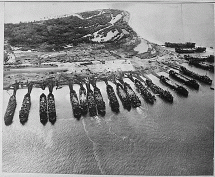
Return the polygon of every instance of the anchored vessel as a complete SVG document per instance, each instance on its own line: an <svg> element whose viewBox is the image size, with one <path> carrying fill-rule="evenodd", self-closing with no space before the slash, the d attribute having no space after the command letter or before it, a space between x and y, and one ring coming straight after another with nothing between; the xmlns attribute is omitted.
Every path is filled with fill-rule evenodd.
<svg viewBox="0 0 215 177"><path fill-rule="evenodd" d="M24 125L28 120L29 113L30 111L31 103L31 99L30 95L33 85L31 82L28 86L28 92L24 97L22 104L21 109L19 112L19 115L20 123Z"/></svg>
<svg viewBox="0 0 215 177"><path fill-rule="evenodd" d="M175 48L175 52L180 53L201 53L206 51L206 47L198 47L196 48Z"/></svg>
<svg viewBox="0 0 215 177"><path fill-rule="evenodd" d="M151 104L154 104L154 102L156 99L154 95L137 79L134 79L134 83L137 88L137 89L141 94L145 100Z"/></svg>
<svg viewBox="0 0 215 177"><path fill-rule="evenodd" d="M131 109L131 104L127 95L123 87L120 83L116 82L115 85L116 83L116 90L119 97L121 101L124 108L125 110L126 108L129 112Z"/></svg>
<svg viewBox="0 0 215 177"><path fill-rule="evenodd" d="M94 98L96 103L97 109L99 115L104 116L106 114L106 110L105 103L103 100L103 99L100 89L95 85L93 85L94 89Z"/></svg>
<svg viewBox="0 0 215 177"><path fill-rule="evenodd" d="M172 70L170 70L169 73L170 76L175 79L185 84L186 85L191 87L197 90L199 89L199 84L195 81L197 80L191 79L190 79Z"/></svg>
<svg viewBox="0 0 215 177"><path fill-rule="evenodd" d="M198 80L210 85L212 84L212 80L207 76L206 75L204 76L200 75L189 70L183 66L180 66L180 71L184 74Z"/></svg>
<svg viewBox="0 0 215 177"><path fill-rule="evenodd" d="M135 108L141 106L141 102L139 98L135 93L131 87L128 83L124 82L124 88L127 94L133 108Z"/></svg>
<svg viewBox="0 0 215 177"><path fill-rule="evenodd" d="M43 92L40 96L40 111L39 109L40 113L40 122L45 125L46 124L48 120L47 113L47 99L45 94Z"/></svg>
<svg viewBox="0 0 215 177"><path fill-rule="evenodd" d="M88 82L86 83L87 91L87 98L89 113L90 117L96 116L97 115L96 104L94 97L93 91L90 89L90 83Z"/></svg>
<svg viewBox="0 0 215 177"><path fill-rule="evenodd" d="M198 68L204 69L205 70L214 71L214 66L213 65L202 62L199 62L191 60L190 62L189 60L189 65L192 65Z"/></svg>
<svg viewBox="0 0 215 177"><path fill-rule="evenodd" d="M81 110L78 99L77 95L74 89L73 88L73 83L71 82L69 82L70 94L70 101L72 106L73 112L74 117L78 119L82 118L81 117Z"/></svg>
<svg viewBox="0 0 215 177"><path fill-rule="evenodd" d="M195 43L188 42L184 43L175 43L165 42L165 46L167 47L178 48L195 48Z"/></svg>
<svg viewBox="0 0 215 177"><path fill-rule="evenodd" d="M156 85L150 80L146 79L146 85L152 90L154 94L158 94L158 96L167 101L171 103L173 102L173 98L172 94L168 91L163 89Z"/></svg>
<svg viewBox="0 0 215 177"><path fill-rule="evenodd" d="M190 61L200 61L198 62L203 61L204 62L205 61L213 63L214 61L214 55L204 56L198 57L196 56L184 55L184 59Z"/></svg>
<svg viewBox="0 0 215 177"><path fill-rule="evenodd" d="M13 120L14 113L16 108L17 103L16 102L16 93L17 87L14 87L13 95L10 97L7 108L5 113L4 118L5 125L7 125L7 126L11 124Z"/></svg>
<svg viewBox="0 0 215 177"><path fill-rule="evenodd" d="M88 111L88 107L87 96L86 90L83 86L81 82L80 85L79 94L80 106L82 115L86 115Z"/></svg>
<svg viewBox="0 0 215 177"><path fill-rule="evenodd" d="M110 85L109 85L107 80L105 81L106 85L106 89L109 101L109 105L110 105L112 111L118 113L119 111L119 103L114 91L113 87Z"/></svg>
<svg viewBox="0 0 215 177"><path fill-rule="evenodd" d="M188 92L187 89L184 88L184 87L177 84L172 81L168 78L162 75L160 77L160 81L171 88L172 89L176 91L178 93L185 96L188 96Z"/></svg>

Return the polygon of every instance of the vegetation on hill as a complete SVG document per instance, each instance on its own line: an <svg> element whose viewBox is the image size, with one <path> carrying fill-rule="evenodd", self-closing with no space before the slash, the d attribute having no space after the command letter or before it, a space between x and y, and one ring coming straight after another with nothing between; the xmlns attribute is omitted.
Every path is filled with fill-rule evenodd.
<svg viewBox="0 0 215 177"><path fill-rule="evenodd" d="M110 31L118 30L118 35L122 34L122 29L126 29L128 31L127 35L123 34L120 39L119 37L109 41L110 42L122 42L121 38L122 39L134 35L133 31L126 22L121 19L115 23L111 25L110 21L119 14L122 14L123 11L111 9L107 9L103 10L99 10L88 12L79 13L78 15L73 15L65 17L40 21L36 21L32 22L15 24L5 24L5 38L11 46L17 46L27 49L37 49L46 50L50 51L54 49L57 50L61 50L65 46L69 44L77 45L78 43L87 42L92 42L93 35L92 34L96 32L103 33L104 37Z"/></svg>

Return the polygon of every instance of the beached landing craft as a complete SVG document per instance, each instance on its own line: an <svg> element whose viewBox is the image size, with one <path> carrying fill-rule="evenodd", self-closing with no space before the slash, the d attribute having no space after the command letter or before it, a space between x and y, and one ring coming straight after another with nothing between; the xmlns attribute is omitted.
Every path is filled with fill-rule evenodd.
<svg viewBox="0 0 215 177"><path fill-rule="evenodd" d="M39 107L40 111L39 109L40 115L40 121L44 126L46 124L48 120L47 111L47 99L45 94L43 92L40 96L40 109Z"/></svg>
<svg viewBox="0 0 215 177"><path fill-rule="evenodd" d="M54 95L52 93L54 85L53 80L48 86L50 94L49 92L48 97L48 116L49 120L53 125L56 121L56 113L55 102Z"/></svg>
<svg viewBox="0 0 215 177"><path fill-rule="evenodd" d="M73 112L74 117L78 119L78 121L81 117L81 110L78 98L76 93L74 89L73 88L73 84L70 80L69 84L70 92L70 101L72 106Z"/></svg>
<svg viewBox="0 0 215 177"><path fill-rule="evenodd" d="M138 92L140 92L142 96L146 101L147 102L151 104L154 104L154 102L156 99L154 95L137 79L134 79L134 83L136 87Z"/></svg>
<svg viewBox="0 0 215 177"><path fill-rule="evenodd" d="M7 126L11 124L13 120L14 113L16 108L17 103L16 102L16 92L18 88L18 83L16 83L13 89L14 89L13 94L10 98L8 104L4 117L5 126L6 124Z"/></svg>
<svg viewBox="0 0 215 177"><path fill-rule="evenodd" d="M209 85L213 84L212 83L212 80L207 76L206 75L204 76L200 75L189 70L183 66L180 66L180 72L183 73L183 74L198 80L203 82Z"/></svg>
<svg viewBox="0 0 215 177"><path fill-rule="evenodd" d="M91 85L93 85L94 91L94 98L96 103L97 109L99 115L104 116L106 114L106 110L105 103L103 100L103 98L100 90L96 85L96 81Z"/></svg>
<svg viewBox="0 0 215 177"><path fill-rule="evenodd" d="M160 77L160 81L171 88L172 89L176 91L178 93L182 95L187 97L188 95L188 93L187 88L186 90L183 86L176 84L178 83L175 83L168 78L162 75Z"/></svg>
<svg viewBox="0 0 215 177"><path fill-rule="evenodd" d="M152 90L154 94L158 94L158 96L167 101L171 103L173 103L173 98L172 94L168 91L163 89L156 85L150 80L146 79L146 85Z"/></svg>
<svg viewBox="0 0 215 177"><path fill-rule="evenodd" d="M111 85L109 85L107 80L105 80L106 85L106 89L109 101L109 105L110 105L112 111L116 113L120 112L119 111L119 103L113 88Z"/></svg>
<svg viewBox="0 0 215 177"><path fill-rule="evenodd" d="M24 125L28 120L29 113L30 111L31 103L31 99L30 94L32 90L33 86L32 82L31 84L30 82L28 85L28 92L24 97L21 108L20 112L19 110L19 115L20 123Z"/></svg>
<svg viewBox="0 0 215 177"><path fill-rule="evenodd" d="M189 65L192 65L198 68L199 68L210 71L214 72L214 66L213 65L202 62L199 62L191 60L190 62L189 60Z"/></svg>
<svg viewBox="0 0 215 177"><path fill-rule="evenodd" d="M114 79L113 81L116 86L117 95L118 95L121 101L124 108L125 110L126 108L129 112L131 109L131 103L128 96L125 91L122 85L118 82L117 83L114 75Z"/></svg>
<svg viewBox="0 0 215 177"><path fill-rule="evenodd" d="M165 46L167 47L176 48L195 48L195 43L188 42L184 43L175 43L165 42Z"/></svg>
<svg viewBox="0 0 215 177"><path fill-rule="evenodd" d="M199 89L199 84L195 81L197 80L191 79L190 79L172 70L169 71L169 76L175 79L176 80L177 80L185 84L186 85L191 87L197 90Z"/></svg>
<svg viewBox="0 0 215 177"><path fill-rule="evenodd" d="M97 115L96 104L94 97L93 91L90 89L90 85L89 81L86 82L87 92L87 98L89 113L90 117L96 116Z"/></svg>
<svg viewBox="0 0 215 177"><path fill-rule="evenodd" d="M213 63L214 61L214 55L205 56L201 56L197 57L197 56L184 55L184 59L190 61L197 61L201 62L199 61L205 62L209 62Z"/></svg>
<svg viewBox="0 0 215 177"><path fill-rule="evenodd" d="M198 47L194 48L175 48L175 52L180 53L201 53L206 51L206 48L204 47Z"/></svg>
<svg viewBox="0 0 215 177"><path fill-rule="evenodd" d="M88 111L88 105L87 98L86 89L84 88L82 83L80 82L79 96L80 104L81 111L82 115L86 115Z"/></svg>

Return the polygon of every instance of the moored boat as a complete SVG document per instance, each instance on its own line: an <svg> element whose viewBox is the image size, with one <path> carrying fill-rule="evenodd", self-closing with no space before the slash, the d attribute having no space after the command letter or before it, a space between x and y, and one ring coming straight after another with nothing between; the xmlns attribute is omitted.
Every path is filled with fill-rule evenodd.
<svg viewBox="0 0 215 177"><path fill-rule="evenodd" d="M19 116L20 122L21 124L25 124L28 120L29 112L30 112L31 102L31 98L29 93L27 93L24 97L22 104L21 109L19 112Z"/></svg>
<svg viewBox="0 0 215 177"><path fill-rule="evenodd" d="M190 79L172 70L170 70L169 73L170 77L171 77L185 84L186 85L191 87L197 90L199 89L199 84L195 81L197 80L191 79Z"/></svg>
<svg viewBox="0 0 215 177"><path fill-rule="evenodd" d="M104 116L106 114L106 110L105 103L103 100L103 98L100 90L96 85L92 86L94 87L94 98L96 103L97 109L99 115Z"/></svg>
<svg viewBox="0 0 215 177"><path fill-rule="evenodd" d="M48 96L48 116L49 120L53 125L56 121L56 113L55 102L54 95L51 93L49 93Z"/></svg>
<svg viewBox="0 0 215 177"><path fill-rule="evenodd" d="M196 56L184 55L184 59L190 61L196 61L201 62L199 61L205 62L209 62L213 63L214 61L214 55L204 56Z"/></svg>
<svg viewBox="0 0 215 177"><path fill-rule="evenodd" d="M194 48L175 48L175 52L180 53L201 53L206 51L206 48L204 47L198 47Z"/></svg>
<svg viewBox="0 0 215 177"><path fill-rule="evenodd" d="M40 96L40 110L39 108L40 116L40 122L45 125L46 124L48 120L47 111L47 99L45 94L43 92Z"/></svg>
<svg viewBox="0 0 215 177"><path fill-rule="evenodd" d="M171 103L173 102L173 98L172 94L168 91L163 89L156 85L150 80L146 79L146 85L152 90L154 94L158 94L158 96L167 101Z"/></svg>
<svg viewBox="0 0 215 177"><path fill-rule="evenodd" d="M189 61L189 65L192 65L198 68L205 69L203 70L208 70L213 72L214 70L214 66L210 64L208 64L204 62L199 62L195 61L191 60L193 61Z"/></svg>
<svg viewBox="0 0 215 177"><path fill-rule="evenodd" d="M165 46L167 47L176 48L195 48L195 43L188 42L184 43L177 43L165 42Z"/></svg>
<svg viewBox="0 0 215 177"><path fill-rule="evenodd" d="M88 107L87 96L86 90L83 86L81 82L80 85L79 94L80 106L82 115L86 115L88 111Z"/></svg>
<svg viewBox="0 0 215 177"><path fill-rule="evenodd" d="M90 82L86 83L87 91L87 96L88 108L90 117L96 116L97 114L96 103L94 98L94 94L92 90L90 88L90 83L88 83Z"/></svg>
<svg viewBox="0 0 215 177"><path fill-rule="evenodd" d="M204 75L205 76L201 75L200 75L194 72L189 70L185 67L184 66L180 66L180 72L183 73L183 74L198 80L203 82L209 85L213 84L212 83L212 81L208 76Z"/></svg>
<svg viewBox="0 0 215 177"><path fill-rule="evenodd" d="M160 81L169 87L174 90L178 93L185 96L188 96L188 92L187 89L186 89L182 86L175 83L168 78L162 75L160 77Z"/></svg>

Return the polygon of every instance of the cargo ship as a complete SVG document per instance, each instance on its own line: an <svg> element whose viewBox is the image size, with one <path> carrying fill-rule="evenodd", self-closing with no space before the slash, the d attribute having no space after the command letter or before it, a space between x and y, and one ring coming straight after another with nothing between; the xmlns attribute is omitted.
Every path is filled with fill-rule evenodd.
<svg viewBox="0 0 215 177"><path fill-rule="evenodd" d="M45 94L43 92L40 96L40 110L39 108L40 114L40 121L44 126L46 124L48 120L47 111L47 99Z"/></svg>
<svg viewBox="0 0 215 177"><path fill-rule="evenodd" d="M79 120L81 117L81 110L78 98L76 92L73 88L73 83L71 82L69 82L70 94L70 101L72 106L73 112L74 117Z"/></svg>
<svg viewBox="0 0 215 177"><path fill-rule="evenodd" d="M152 90L154 94L158 94L158 96L166 101L171 102L169 103L173 103L173 98L172 94L168 91L163 89L156 85L150 80L146 79L146 85Z"/></svg>
<svg viewBox="0 0 215 177"><path fill-rule="evenodd" d="M24 125L28 120L30 110L31 106L31 99L30 94L32 90L33 86L32 82L31 84L30 82L28 85L28 92L24 97L22 104L21 109L19 112L19 115L20 123Z"/></svg>
<svg viewBox="0 0 215 177"><path fill-rule="evenodd" d="M168 78L162 75L160 77L160 81L169 87L174 90L178 93L182 95L187 97L188 95L188 93L187 89L186 89L182 86L181 86L176 83L175 83Z"/></svg>
<svg viewBox="0 0 215 177"><path fill-rule="evenodd" d="M109 105L110 105L112 111L116 113L120 112L119 111L119 103L113 88L111 85L109 85L107 80L105 80L106 85L106 89L109 101Z"/></svg>
<svg viewBox="0 0 215 177"><path fill-rule="evenodd" d="M82 83L80 83L79 95L80 105L82 115L86 115L88 112L88 107L87 96L86 89L84 88Z"/></svg>
<svg viewBox="0 0 215 177"><path fill-rule="evenodd" d="M120 83L115 81L116 86L116 90L119 97L121 101L124 108L125 110L126 108L129 112L131 109L131 102L130 102L128 97L123 87Z"/></svg>
<svg viewBox="0 0 215 177"><path fill-rule="evenodd" d="M189 60L189 65L192 65L198 68L199 68L210 71L214 72L214 66L210 64L208 64L204 62L199 62L191 60L190 62Z"/></svg>
<svg viewBox="0 0 215 177"><path fill-rule="evenodd" d="M169 71L169 76L175 79L176 80L177 80L188 86L189 86L197 90L199 89L199 84L195 81L197 80L191 79L190 79L172 70Z"/></svg>
<svg viewBox="0 0 215 177"><path fill-rule="evenodd" d="M153 104L154 104L154 102L156 99L154 95L137 79L134 79L134 83L138 91L139 92L140 92L143 97L148 103Z"/></svg>
<svg viewBox="0 0 215 177"><path fill-rule="evenodd" d="M88 108L90 117L96 116L97 115L96 102L94 98L94 94L90 87L90 85L89 81L86 82L87 92L87 96Z"/></svg>
<svg viewBox="0 0 215 177"><path fill-rule="evenodd" d="M100 89L96 86L96 82L94 85L93 83L94 93L94 98L96 103L97 109L99 115L104 116L106 113L106 108L105 103L102 96Z"/></svg>
<svg viewBox="0 0 215 177"><path fill-rule="evenodd" d="M208 76L204 75L206 76L200 75L194 72L189 70L185 67L184 66L180 66L180 72L183 73L183 74L198 80L203 82L209 85L213 84L212 83L212 81Z"/></svg>
<svg viewBox="0 0 215 177"><path fill-rule="evenodd" d="M49 93L48 96L48 116L49 120L53 125L56 121L56 113L55 102L54 95L51 93Z"/></svg>
<svg viewBox="0 0 215 177"><path fill-rule="evenodd" d="M128 97L131 103L131 106L134 108L141 106L141 102L139 98L135 93L131 87L128 83L124 82L124 89L127 94Z"/></svg>
<svg viewBox="0 0 215 177"><path fill-rule="evenodd" d="M6 126L11 125L13 120L13 118L15 111L17 103L16 100L16 92L18 88L18 85L15 85L14 87L13 94L10 98L8 104L4 117L4 121Z"/></svg>
<svg viewBox="0 0 215 177"><path fill-rule="evenodd" d="M205 56L201 56L197 57L197 56L184 55L184 59L190 61L206 62L214 63L214 55Z"/></svg>
<svg viewBox="0 0 215 177"><path fill-rule="evenodd" d="M165 47L178 48L195 48L195 43L188 42L184 43L175 43L165 42Z"/></svg>
<svg viewBox="0 0 215 177"><path fill-rule="evenodd" d="M197 47L195 48L175 48L175 52L180 53L199 53L206 52L206 47Z"/></svg>

